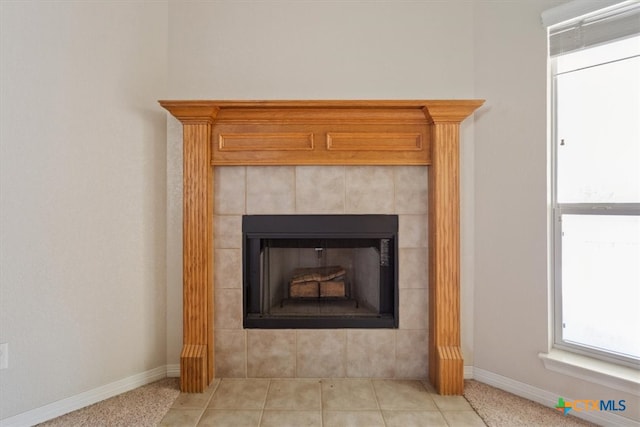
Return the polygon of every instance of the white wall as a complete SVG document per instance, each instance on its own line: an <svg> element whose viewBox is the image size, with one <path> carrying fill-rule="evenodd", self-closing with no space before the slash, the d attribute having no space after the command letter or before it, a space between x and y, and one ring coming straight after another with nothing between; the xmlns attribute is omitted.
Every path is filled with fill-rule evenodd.
<svg viewBox="0 0 640 427"><path fill-rule="evenodd" d="M9 342L9 368L0 372L0 418L6 418L166 364L165 289L166 147L165 114L156 102L166 88L167 3L152 2L46 2L0 2L1 77L0 196L0 342Z"/></svg>
<svg viewBox="0 0 640 427"><path fill-rule="evenodd" d="M169 9L169 94L172 99L410 99L473 98L473 8L463 1L430 2L302 2L292 1L243 2L226 1L206 2L171 2ZM170 119L168 152L176 156L168 158L168 330L168 363L178 363L182 331L181 302L181 172L180 131L177 121ZM462 233L463 351L467 365L473 362L472 316L473 262L473 122L468 120L463 127L462 172Z"/></svg>

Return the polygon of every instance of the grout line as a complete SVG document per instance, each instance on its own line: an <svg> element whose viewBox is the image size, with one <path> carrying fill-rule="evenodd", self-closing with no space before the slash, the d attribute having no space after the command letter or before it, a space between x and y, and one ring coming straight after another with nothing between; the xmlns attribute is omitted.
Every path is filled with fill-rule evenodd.
<svg viewBox="0 0 640 427"><path fill-rule="evenodd" d="M244 205L243 210L244 214L247 214L248 198L248 167L244 165Z"/></svg>
<svg viewBox="0 0 640 427"><path fill-rule="evenodd" d="M386 427L387 424L382 411L379 399L379 397L376 391L374 384L373 379L369 378L368 380L373 393L377 408L379 414L383 421L383 423Z"/></svg>
<svg viewBox="0 0 640 427"><path fill-rule="evenodd" d="M245 360L245 364L244 379L248 378L248 361L249 357L248 350L248 342L249 338L248 335L249 331L245 329L243 329L244 337L244 348Z"/></svg>
<svg viewBox="0 0 640 427"><path fill-rule="evenodd" d="M324 379L320 378L322 379L319 379L320 389L320 396L321 406L320 410L321 414L321 427L324 427L325 422L324 415L324 407L325 401L324 403L323 383Z"/></svg>
<svg viewBox="0 0 640 427"><path fill-rule="evenodd" d="M397 167L393 167L391 168L392 172L392 176L393 194L392 208L392 212L397 214L398 209L397 206L397 189L398 185L397 180L398 179L397 174L398 169Z"/></svg>
<svg viewBox="0 0 640 427"><path fill-rule="evenodd" d="M220 383L220 380L217 385L215 387L211 394L204 405L201 409L201 411L199 417L198 417L194 426L198 426L202 420L207 409L209 405L215 391Z"/></svg>
<svg viewBox="0 0 640 427"><path fill-rule="evenodd" d="M259 419L258 424L258 426L260 426L262 422L263 417L266 406L266 402L271 388L272 383L272 379L270 377L269 379L269 383L267 387L267 390L265 394Z"/></svg>
<svg viewBox="0 0 640 427"><path fill-rule="evenodd" d="M343 329L344 331L344 342L343 363L344 369L343 374L344 378L349 378L348 373L348 361L349 347L348 343L349 339L348 338L349 330L347 329Z"/></svg>
<svg viewBox="0 0 640 427"><path fill-rule="evenodd" d="M347 180L346 176L347 172L347 166L342 166L342 181L343 195L342 214L346 214L347 212Z"/></svg>
<svg viewBox="0 0 640 427"><path fill-rule="evenodd" d="M202 410L194 425L196 427L198 426L203 417L205 410L206 409L202 409Z"/></svg>
<svg viewBox="0 0 640 427"><path fill-rule="evenodd" d="M298 184L297 178L298 174L298 166L293 166L293 209L294 213L299 214L298 209L297 184Z"/></svg>

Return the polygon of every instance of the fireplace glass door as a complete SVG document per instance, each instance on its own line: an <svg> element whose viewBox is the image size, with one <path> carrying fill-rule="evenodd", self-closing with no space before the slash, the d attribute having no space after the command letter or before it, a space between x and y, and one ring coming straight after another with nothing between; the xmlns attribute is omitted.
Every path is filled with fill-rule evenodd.
<svg viewBox="0 0 640 427"><path fill-rule="evenodd" d="M252 215L243 217L243 274L244 328L396 328L398 324L397 253L398 220L396 215Z"/></svg>

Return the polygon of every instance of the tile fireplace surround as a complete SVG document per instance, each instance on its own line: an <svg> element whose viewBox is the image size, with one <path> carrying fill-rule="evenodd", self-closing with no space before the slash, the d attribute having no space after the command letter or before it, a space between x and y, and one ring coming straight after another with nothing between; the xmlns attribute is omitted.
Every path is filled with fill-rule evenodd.
<svg viewBox="0 0 640 427"><path fill-rule="evenodd" d="M463 362L460 347L459 258L459 124L484 102L479 100L447 101L160 101L183 125L184 168L183 251L183 347L181 355L181 391L202 392L215 377L314 377L423 378L427 376L440 394L463 394ZM400 329L333 329L263 330L242 328L242 279L241 218L243 214L313 214L389 213L399 215Z"/></svg>

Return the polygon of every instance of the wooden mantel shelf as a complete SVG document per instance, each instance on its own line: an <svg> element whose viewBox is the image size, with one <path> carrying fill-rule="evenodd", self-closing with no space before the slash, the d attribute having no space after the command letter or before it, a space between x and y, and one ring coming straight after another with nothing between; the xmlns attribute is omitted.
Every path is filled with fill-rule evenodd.
<svg viewBox="0 0 640 427"><path fill-rule="evenodd" d="M483 104L483 100L399 100L255 101L181 100L177 101L160 101L161 105L183 123L184 174L183 239L183 345L181 356L181 391L186 392L202 392L214 379L213 250L213 167L226 165L429 165L429 345L429 380L441 394L463 394L463 361L460 346L459 124Z"/></svg>

